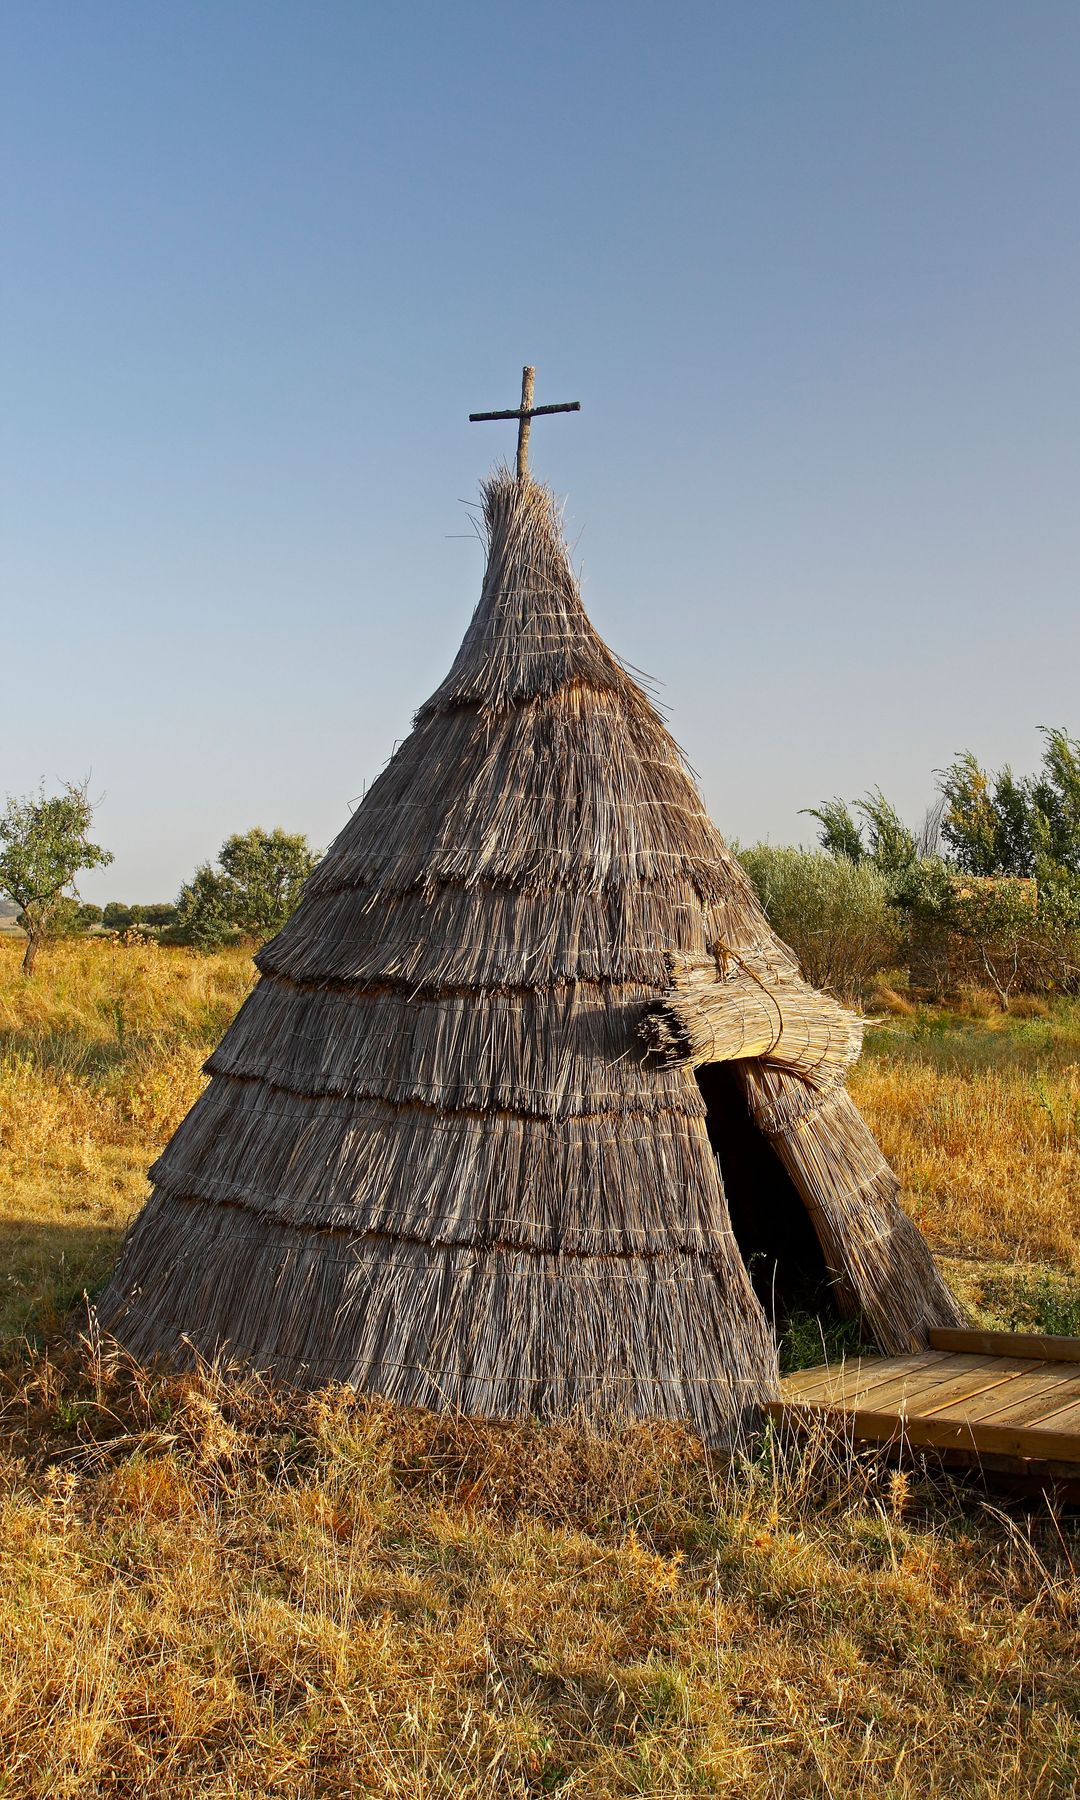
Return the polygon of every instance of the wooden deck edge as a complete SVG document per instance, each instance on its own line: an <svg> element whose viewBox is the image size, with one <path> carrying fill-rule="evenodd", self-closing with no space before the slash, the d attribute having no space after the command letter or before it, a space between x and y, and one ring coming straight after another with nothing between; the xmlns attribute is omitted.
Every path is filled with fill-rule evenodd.
<svg viewBox="0 0 1080 1800"><path fill-rule="evenodd" d="M1021 1457L1025 1460L1061 1463L1080 1472L1080 1434L1064 1434L1045 1429L939 1419L914 1415L898 1416L897 1412L849 1411L829 1403L818 1406L783 1400L768 1402L764 1410L770 1417L803 1428L822 1423L838 1436L884 1445L905 1444L915 1447Z"/></svg>
<svg viewBox="0 0 1080 1800"><path fill-rule="evenodd" d="M928 1334L931 1349L963 1353L978 1353L993 1356L1013 1356L1038 1360L1080 1362L1080 1338L960 1328L932 1328Z"/></svg>

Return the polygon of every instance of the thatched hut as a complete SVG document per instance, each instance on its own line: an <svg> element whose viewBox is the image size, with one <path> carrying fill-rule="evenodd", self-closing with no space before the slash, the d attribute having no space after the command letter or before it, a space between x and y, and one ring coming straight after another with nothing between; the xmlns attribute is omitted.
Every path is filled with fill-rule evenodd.
<svg viewBox="0 0 1080 1800"><path fill-rule="evenodd" d="M771 932L745 875L709 819L677 747L647 697L587 620L548 490L499 472L484 489L489 558L480 601L452 669L308 883L298 912L257 958L261 979L206 1066L211 1081L151 1171L155 1191L131 1232L101 1311L136 1355L229 1355L309 1386L335 1378L409 1402L486 1414L605 1412L690 1418L711 1440L728 1436L777 1385L772 1306L804 1281L823 1283L839 1311L859 1314L883 1351L906 1351L958 1314L921 1237L897 1205L897 1182L844 1089L861 1042L860 1020L802 982L792 954Z"/></svg>

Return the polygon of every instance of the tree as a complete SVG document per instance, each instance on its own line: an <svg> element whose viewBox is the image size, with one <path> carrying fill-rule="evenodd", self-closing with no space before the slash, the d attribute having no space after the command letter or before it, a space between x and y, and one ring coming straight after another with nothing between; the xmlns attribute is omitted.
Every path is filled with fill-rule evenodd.
<svg viewBox="0 0 1080 1800"><path fill-rule="evenodd" d="M857 864L868 860L884 873L893 873L908 867L918 856L918 844L915 836L904 824L896 810L879 789L872 789L854 805L864 824L866 836L847 803L839 799L823 802L819 807L803 809L805 814L816 819L820 825L819 842L825 852L834 856L842 856Z"/></svg>
<svg viewBox="0 0 1080 1800"><path fill-rule="evenodd" d="M1041 729L1046 740L1043 759L1043 773L1031 783L1031 799L1039 822L1035 844L1035 861L1043 860L1080 878L1080 740L1069 738L1064 730L1045 728Z"/></svg>
<svg viewBox="0 0 1080 1800"><path fill-rule="evenodd" d="M1063 878L1080 879L1080 743L1060 728L1041 728L1045 742L1041 774L1018 779L1007 765L994 775L982 769L971 751L960 754L939 776L939 786L945 805L941 830L957 867L965 873L982 876L1010 875L1060 884Z"/></svg>
<svg viewBox="0 0 1080 1800"><path fill-rule="evenodd" d="M185 939L198 949L209 951L217 948L237 933L233 913L233 893L227 877L208 863L197 868L191 881L181 889L177 904L178 923Z"/></svg>
<svg viewBox="0 0 1080 1800"><path fill-rule="evenodd" d="M157 935L177 923L177 908L175 904L165 903L135 904L129 905L109 901L101 915L101 922L106 930L122 935L137 927L141 933L152 932Z"/></svg>
<svg viewBox="0 0 1080 1800"><path fill-rule="evenodd" d="M897 873L910 866L917 858L917 843L914 834L906 827L895 809L878 788L870 791L862 800L856 803L856 809L865 821L869 840L869 859L885 874Z"/></svg>
<svg viewBox="0 0 1080 1800"><path fill-rule="evenodd" d="M288 834L279 828L269 832L257 828L228 838L219 853L218 868L202 864L181 891L177 904L178 922L190 942L203 949L213 949L235 935L263 942L281 929L296 908L303 885L316 865L317 857L302 834Z"/></svg>
<svg viewBox="0 0 1080 1800"><path fill-rule="evenodd" d="M992 794L990 779L971 751L958 755L946 770L939 772L939 788L945 803L942 825L942 834L957 867L972 875L986 876L1002 870L999 822Z"/></svg>
<svg viewBox="0 0 1080 1800"><path fill-rule="evenodd" d="M88 839L94 811L84 785L67 784L60 795L46 797L43 785L37 794L18 800L10 796L0 820L0 889L19 905L27 942L22 966L24 975L31 976L39 949L50 934L54 918L65 916L64 900L76 897L75 878L79 872L111 863L113 854Z"/></svg>
<svg viewBox="0 0 1080 1800"><path fill-rule="evenodd" d="M136 922L156 930L166 928L175 924L177 920L177 909L174 904L162 903L150 903L132 909L134 915L138 915Z"/></svg>
<svg viewBox="0 0 1080 1800"><path fill-rule="evenodd" d="M847 803L838 798L824 802L817 808L803 809L803 815L815 818L820 825L819 844L825 852L834 856L843 856L858 865L867 854L860 830Z"/></svg>

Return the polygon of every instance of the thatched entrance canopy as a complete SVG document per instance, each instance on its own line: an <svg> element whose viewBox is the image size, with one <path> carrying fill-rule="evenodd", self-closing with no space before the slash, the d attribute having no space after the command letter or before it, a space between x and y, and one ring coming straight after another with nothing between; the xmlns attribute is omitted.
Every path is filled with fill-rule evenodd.
<svg viewBox="0 0 1080 1800"><path fill-rule="evenodd" d="M710 1438L725 1435L776 1387L775 1341L730 1222L723 1184L725 1133L702 1075L730 1062L753 1156L743 1156L740 1203L766 1236L781 1187L818 1247L841 1307L861 1311L883 1350L905 1350L957 1315L921 1239L896 1205L896 1181L843 1089L861 1039L858 1021L801 981L790 952L771 934L744 873L714 829L665 725L587 621L547 490L497 473L484 490L490 553L480 602L450 673L311 879L295 917L257 959L262 978L206 1067L213 1078L151 1172L156 1189L131 1234L102 1312L136 1354L228 1353L309 1385L334 1377L408 1401L495 1414L589 1409L691 1417Z"/></svg>

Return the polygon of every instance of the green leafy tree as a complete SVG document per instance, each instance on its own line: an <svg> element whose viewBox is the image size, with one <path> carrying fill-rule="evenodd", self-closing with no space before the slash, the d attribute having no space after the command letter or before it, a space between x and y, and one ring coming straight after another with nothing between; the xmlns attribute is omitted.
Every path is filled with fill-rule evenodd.
<svg viewBox="0 0 1080 1800"><path fill-rule="evenodd" d="M827 854L844 857L856 864L869 861L886 874L907 867L918 856L918 844L915 836L904 824L896 810L885 798L880 789L873 789L855 804L854 810L864 823L859 824L848 804L838 798L804 810L805 815L815 818L819 824L819 844Z"/></svg>
<svg viewBox="0 0 1080 1800"><path fill-rule="evenodd" d="M1026 878L1033 875L1038 858L1035 843L1039 830L1035 817L1028 783L1015 776L1007 765L994 779L992 793L994 867L986 872Z"/></svg>
<svg viewBox="0 0 1080 1800"><path fill-rule="evenodd" d="M280 930L294 911L303 886L318 861L303 834L289 834L279 829L269 832L256 828L226 839L219 855L217 869L208 864L198 867L192 880L181 891L177 905L177 922L189 940L199 948L211 949L237 936L264 941Z"/></svg>
<svg viewBox="0 0 1080 1800"><path fill-rule="evenodd" d="M136 909L141 915L140 923L156 930L170 927L177 922L177 909L174 904L162 903L151 903Z"/></svg>
<svg viewBox="0 0 1080 1800"><path fill-rule="evenodd" d="M945 803L941 834L957 867L972 875L985 876L1002 871L999 825L990 778L969 750L958 756L950 766L939 774L939 788ZM1021 872L1010 868L1009 872Z"/></svg>
<svg viewBox="0 0 1080 1800"><path fill-rule="evenodd" d="M1035 845L1035 862L1043 861L1080 878L1080 740L1070 738L1063 730L1043 728L1045 743L1042 774L1031 784L1031 800L1038 822Z"/></svg>
<svg viewBox="0 0 1080 1800"><path fill-rule="evenodd" d="M972 875L1035 877L1042 883L1061 884L1066 878L1080 879L1080 743L1058 728L1042 728L1045 743L1041 773L1031 778L1016 777L1008 765L995 774L984 771L971 751L960 754L939 776L939 788L945 804L941 831L957 868Z"/></svg>
<svg viewBox="0 0 1080 1800"><path fill-rule="evenodd" d="M209 864L203 864L197 868L190 882L181 889L177 904L178 924L186 940L200 950L211 951L237 935L233 914L233 891L228 878Z"/></svg>
<svg viewBox="0 0 1080 1800"><path fill-rule="evenodd" d="M893 806L885 798L880 789L873 789L855 806L865 822L869 841L869 859L884 873L895 873L910 866L917 858L917 843L914 834L906 827Z"/></svg>
<svg viewBox="0 0 1080 1800"><path fill-rule="evenodd" d="M40 946L49 937L54 919L62 923L66 915L62 902L76 898L75 877L82 871L110 864L113 854L88 839L94 812L84 785L67 784L60 795L46 796L43 786L38 793L20 800L9 797L0 820L0 889L18 905L27 939L22 968L25 975L31 976Z"/></svg>
<svg viewBox="0 0 1080 1800"><path fill-rule="evenodd" d="M101 916L101 922L106 930L122 934L137 928L158 933L175 925L178 917L176 904L166 903L136 904L128 905L110 901L106 906Z"/></svg>
<svg viewBox="0 0 1080 1800"><path fill-rule="evenodd" d="M821 803L819 808L803 808L803 815L812 817L820 823L819 844L826 853L836 856L842 856L857 864L865 859L867 852L860 829L847 803L838 798Z"/></svg>
<svg viewBox="0 0 1080 1800"><path fill-rule="evenodd" d="M262 940L272 936L283 927L297 905L303 885L313 871L318 860L303 834L289 834L278 828L268 833L255 827L246 833L228 838L219 855L219 863L233 890L233 920L242 935Z"/></svg>

